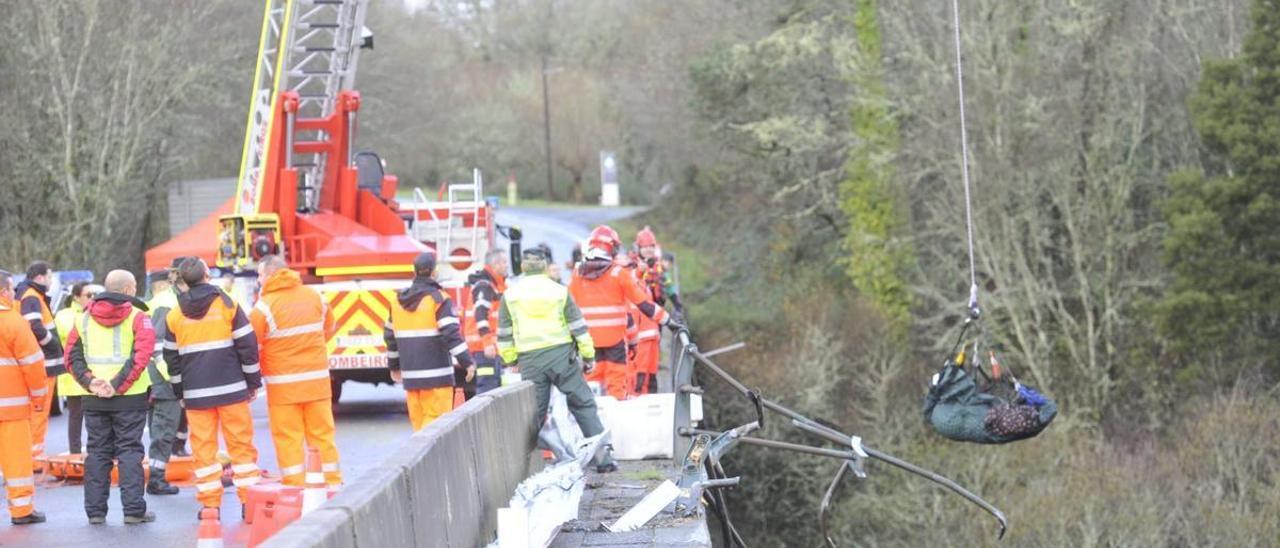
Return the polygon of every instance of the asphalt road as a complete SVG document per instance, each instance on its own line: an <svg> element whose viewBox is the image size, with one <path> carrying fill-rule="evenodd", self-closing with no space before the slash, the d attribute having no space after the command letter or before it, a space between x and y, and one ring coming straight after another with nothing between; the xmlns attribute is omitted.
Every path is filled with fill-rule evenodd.
<svg viewBox="0 0 1280 548"><path fill-rule="evenodd" d="M37 508L48 515L48 523L13 528L6 519L0 520L0 547L81 546L91 545L100 548L151 546L190 546L195 542L198 523L196 517L199 508L193 487L186 487L176 496L147 496L148 508L157 514L157 521L151 524L127 526L123 525L117 490L112 490L111 510L105 525L90 526L83 509L83 489L80 483L66 483L50 477L39 479L35 499ZM344 385L342 400L335 410L341 465L346 483L358 482L361 475L382 461L411 434L402 388L384 385L376 386L349 382ZM569 259L572 247L585 238L593 225L634 214L637 208L511 208L499 210L499 223L518 225L524 230L526 246L544 242L552 247L555 261L563 263ZM252 406L259 467L274 473L278 471L267 419L265 401L262 396ZM52 417L46 442L49 455L67 451L67 417ZM235 519L225 519L223 523L223 537L228 546L244 546L250 531ZM225 516L234 516L240 511L233 487L224 493L223 510Z"/></svg>
<svg viewBox="0 0 1280 548"><path fill-rule="evenodd" d="M605 208L585 207L555 207L553 208L504 208L499 210L497 218L499 224L519 226L523 233L523 247L530 247L545 242L551 247L554 261L563 265L570 260L572 249L587 237L591 228L599 224L630 216L643 209L634 207Z"/></svg>
<svg viewBox="0 0 1280 548"><path fill-rule="evenodd" d="M9 525L7 519L0 522L0 546L94 546L103 548L149 546L176 546L193 545L196 537L198 505L193 487L184 487L177 496L147 496L148 509L157 513L157 521L151 524L127 526L123 525L117 490L112 490L111 510L106 525L90 526L83 509L83 489L81 483L59 481L51 477L39 478L35 499L37 508L48 515L48 522L38 525L16 527ZM342 401L335 409L342 470L347 482L358 481L361 474L385 458L389 448L396 448L412 433L404 405L404 392L399 387L346 383ZM259 466L274 473L278 470L268 424L264 396L253 404L255 444L259 451ZM50 455L65 452L67 448L67 416L51 417L47 445ZM233 518L222 521L224 538L229 546L247 544L249 530ZM232 516L238 514L240 505L231 487L224 494L223 515Z"/></svg>

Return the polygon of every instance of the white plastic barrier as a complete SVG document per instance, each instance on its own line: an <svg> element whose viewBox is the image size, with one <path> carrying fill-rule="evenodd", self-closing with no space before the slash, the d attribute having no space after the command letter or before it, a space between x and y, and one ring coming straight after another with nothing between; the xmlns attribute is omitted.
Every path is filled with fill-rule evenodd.
<svg viewBox="0 0 1280 548"><path fill-rule="evenodd" d="M596 400L602 422L612 433L613 456L620 460L640 460L654 458L673 458L673 434L675 395L671 393L646 395L621 402L610 396L599 396ZM691 399L691 413L694 423L702 420L701 396L693 395Z"/></svg>

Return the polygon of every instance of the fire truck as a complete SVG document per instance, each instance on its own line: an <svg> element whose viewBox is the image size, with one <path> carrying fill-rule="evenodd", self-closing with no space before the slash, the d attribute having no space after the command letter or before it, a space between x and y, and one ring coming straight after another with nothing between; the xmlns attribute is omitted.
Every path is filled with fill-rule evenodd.
<svg viewBox="0 0 1280 548"><path fill-rule="evenodd" d="M497 244L496 200L485 199L482 176L477 169L469 182L444 184L433 197L416 188L407 204L398 199L398 178L385 172L384 162L376 153L354 150L360 94L353 88L360 51L373 46L373 36L364 25L368 0L266 0L235 195L217 211L146 254L148 271L163 269L177 256L198 256L232 276L229 291L248 308L256 299L256 263L268 254L282 254L305 281L323 294L335 316L337 331L328 343L335 403L344 381L390 383L382 332L396 291L410 284L413 259L428 248L441 257L438 278L453 293L459 314L465 312L467 274L481 267L484 255ZM511 229L512 251L518 254L519 232Z"/></svg>

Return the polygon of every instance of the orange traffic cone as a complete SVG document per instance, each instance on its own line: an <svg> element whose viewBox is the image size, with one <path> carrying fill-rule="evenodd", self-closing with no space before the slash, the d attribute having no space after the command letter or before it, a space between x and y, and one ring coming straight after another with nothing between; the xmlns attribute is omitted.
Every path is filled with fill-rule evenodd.
<svg viewBox="0 0 1280 548"><path fill-rule="evenodd" d="M197 548L222 548L224 547L221 531L219 515L219 510L215 508L206 508L200 511L200 522L199 526Z"/></svg>
<svg viewBox="0 0 1280 548"><path fill-rule="evenodd" d="M303 493L302 512L303 516L321 506L328 498L328 492L322 468L320 455L318 449L309 447L306 454L305 487Z"/></svg>

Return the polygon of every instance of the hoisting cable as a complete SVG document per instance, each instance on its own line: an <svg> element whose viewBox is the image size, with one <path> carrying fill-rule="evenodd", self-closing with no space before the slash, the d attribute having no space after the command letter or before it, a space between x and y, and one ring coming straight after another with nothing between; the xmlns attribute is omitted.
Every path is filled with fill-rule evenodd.
<svg viewBox="0 0 1280 548"><path fill-rule="evenodd" d="M959 12L959 0L952 0L954 38L961 141L962 163L962 175L964 187L969 266L971 286L968 306L971 317L976 318L981 314L978 305L978 286L976 280L976 268L975 261L969 161L969 154L967 142L967 127L965 111L965 95L963 83L963 78L960 19Z"/></svg>

